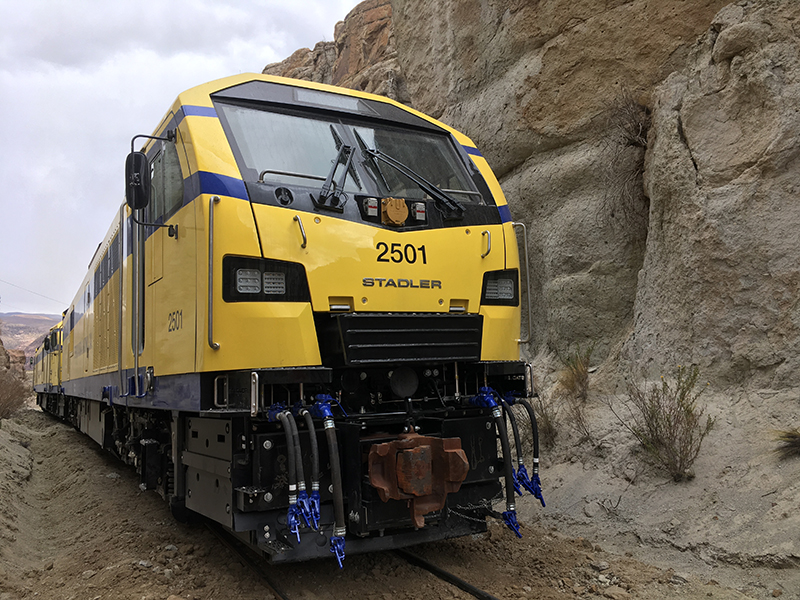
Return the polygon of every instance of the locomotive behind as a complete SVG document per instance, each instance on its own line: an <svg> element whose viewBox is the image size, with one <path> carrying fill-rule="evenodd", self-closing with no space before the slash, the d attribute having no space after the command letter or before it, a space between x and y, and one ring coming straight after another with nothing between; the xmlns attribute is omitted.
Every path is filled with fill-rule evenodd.
<svg viewBox="0 0 800 600"><path fill-rule="evenodd" d="M71 423L138 471L142 490L157 490L179 519L196 512L223 525L275 563L335 555L341 565L346 553L380 550L485 531L487 516L501 518L516 534L515 489L541 496L529 365L519 360L521 311L520 264L515 226L498 182L477 147L460 132L386 98L320 84L245 73L182 92L152 135L135 136L126 164L126 198L96 252L77 295L36 355L35 388L41 408ZM535 433L531 476L525 468L512 403L521 405ZM506 502L502 515L492 508L500 497Z"/></svg>

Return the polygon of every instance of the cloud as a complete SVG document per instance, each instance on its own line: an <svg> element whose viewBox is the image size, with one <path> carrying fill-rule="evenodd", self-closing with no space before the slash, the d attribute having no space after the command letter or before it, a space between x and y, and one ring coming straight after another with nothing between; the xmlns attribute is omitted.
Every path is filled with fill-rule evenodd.
<svg viewBox="0 0 800 600"><path fill-rule="evenodd" d="M17 3L3 2L0 11L0 137L0 278L53 298L71 300L79 287L91 257L123 199L123 165L133 134L151 132L179 92L196 85L239 72L259 72L266 64L284 59L295 50L332 37L335 23L357 4L357 0L302 0L291 3L274 0L185 0L140 2L88 0L46 0ZM0 311L58 312L67 307L0 284Z"/></svg>

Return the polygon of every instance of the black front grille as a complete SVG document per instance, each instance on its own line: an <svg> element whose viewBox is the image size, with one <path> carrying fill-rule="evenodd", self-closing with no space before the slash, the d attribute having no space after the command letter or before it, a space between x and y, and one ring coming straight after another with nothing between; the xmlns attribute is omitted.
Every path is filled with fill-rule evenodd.
<svg viewBox="0 0 800 600"><path fill-rule="evenodd" d="M378 363L459 361L479 360L481 351L482 315L427 314L407 313L393 314L349 313L336 316L343 347L345 364L352 365Z"/></svg>

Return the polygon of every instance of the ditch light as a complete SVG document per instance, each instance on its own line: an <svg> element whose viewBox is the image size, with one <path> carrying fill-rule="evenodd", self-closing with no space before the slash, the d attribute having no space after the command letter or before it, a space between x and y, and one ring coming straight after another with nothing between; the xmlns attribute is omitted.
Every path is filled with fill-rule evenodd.
<svg viewBox="0 0 800 600"><path fill-rule="evenodd" d="M519 274L517 269L508 269L504 270L492 271L484 273L481 301L482 305L494 305L519 306Z"/></svg>
<svg viewBox="0 0 800 600"><path fill-rule="evenodd" d="M310 302L310 295L305 270L302 264L268 259L228 256L223 258L223 300L228 302L275 301L288 302Z"/></svg>

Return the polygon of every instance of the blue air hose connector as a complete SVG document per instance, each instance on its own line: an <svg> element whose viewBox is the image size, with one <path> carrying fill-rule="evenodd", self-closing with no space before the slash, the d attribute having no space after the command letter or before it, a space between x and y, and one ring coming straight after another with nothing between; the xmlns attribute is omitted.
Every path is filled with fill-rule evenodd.
<svg viewBox="0 0 800 600"><path fill-rule="evenodd" d="M513 531L518 538L522 538L517 520L516 510L508 510L502 513L502 517L503 521L507 527Z"/></svg>
<svg viewBox="0 0 800 600"><path fill-rule="evenodd" d="M330 551L335 555L340 569L343 568L343 561L345 557L345 538L342 536L332 536L330 539Z"/></svg>

